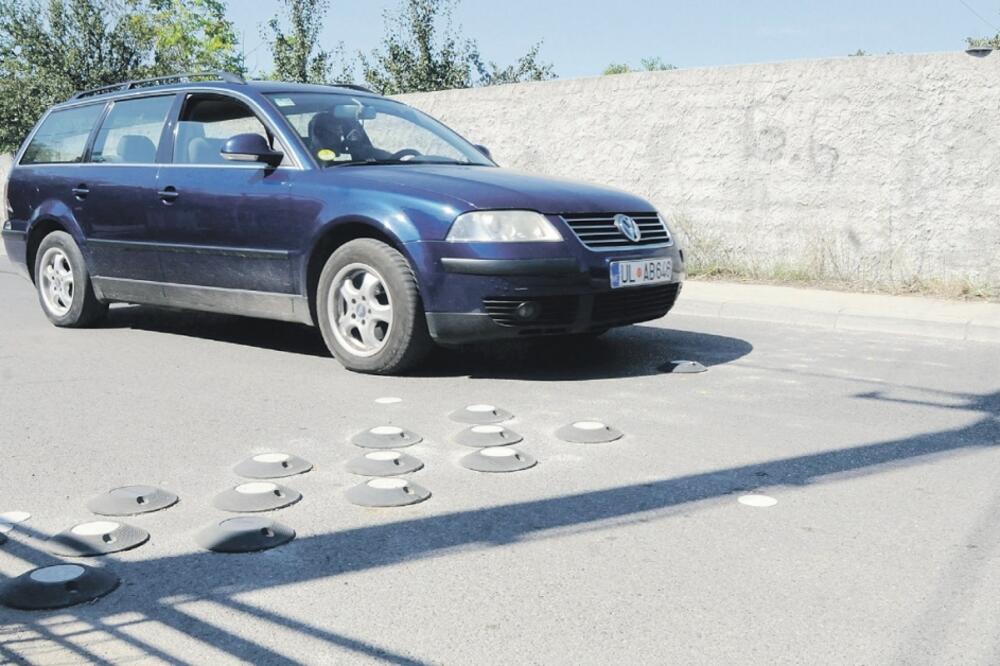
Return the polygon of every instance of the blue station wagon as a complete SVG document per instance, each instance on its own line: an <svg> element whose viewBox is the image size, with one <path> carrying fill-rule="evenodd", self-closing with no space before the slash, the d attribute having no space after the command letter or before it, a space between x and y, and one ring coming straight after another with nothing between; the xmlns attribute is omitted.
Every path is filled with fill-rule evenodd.
<svg viewBox="0 0 1000 666"><path fill-rule="evenodd" d="M615 327L660 318L672 308L684 277L684 258L662 216L644 199L610 189L533 176L498 168L485 147L473 145L422 112L355 86L322 86L246 80L233 74L213 73L134 81L83 92L48 110L21 147L10 176L3 239L9 256L35 284L44 313L58 327L94 325L114 302L175 307L292 321L318 326L332 354L353 371L398 374L419 363L434 344L452 345L523 336L595 336Z"/></svg>

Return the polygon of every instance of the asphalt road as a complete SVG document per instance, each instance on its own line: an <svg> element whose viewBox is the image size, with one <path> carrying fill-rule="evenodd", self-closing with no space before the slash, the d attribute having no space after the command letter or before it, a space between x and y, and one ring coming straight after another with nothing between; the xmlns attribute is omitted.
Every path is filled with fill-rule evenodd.
<svg viewBox="0 0 1000 666"><path fill-rule="evenodd" d="M159 484L179 494L182 502L169 510L128 519L153 534L142 548L87 562L115 570L123 586L95 603L55 612L30 613L0 608L0 660L48 663L95 661L515 664L704 663L999 663L1000 642L1000 346L676 316L611 334L598 343L573 346L537 344L439 352L418 377L382 378L350 374L327 356L316 332L297 325L133 307L116 308L102 329L56 330L45 321L26 280L0 272L0 511L23 510L33 514L0 548L0 574L10 577L54 560L40 539L88 518L85 500L112 487L136 483ZM211 507L213 495L239 481L231 467L250 454L278 450L299 454L316 464L313 472L287 480L305 499L272 515L297 530L295 541L265 553L226 556L201 550L192 539L198 528L227 516ZM343 490L361 480L343 471L344 460L360 453L347 439L361 429L385 423L404 425L427 439L407 450L427 464L412 477L434 493L428 501L408 508L364 509L346 502ZM517 415L509 426L524 435L523 449L540 459L537 468L508 475L480 475L461 468L450 411L472 402L493 402ZM619 442L595 445L563 444L552 435L560 425L583 418L601 418L627 433ZM657 368L675 359L695 359L710 367L703 375L663 374ZM752 491L778 500L771 508L750 507L736 501ZM383 395L403 398L394 406L374 403Z"/></svg>

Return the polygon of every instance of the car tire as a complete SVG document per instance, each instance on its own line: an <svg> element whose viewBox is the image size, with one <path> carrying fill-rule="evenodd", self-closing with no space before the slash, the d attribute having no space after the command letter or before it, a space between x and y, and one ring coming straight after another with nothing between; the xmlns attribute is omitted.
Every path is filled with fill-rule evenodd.
<svg viewBox="0 0 1000 666"><path fill-rule="evenodd" d="M320 275L316 293L316 311L320 330L330 351L344 366L353 371L375 374L398 374L413 368L425 358L433 346L429 333L415 275L408 261L402 254L383 242L365 238L346 242L329 257Z"/></svg>
<svg viewBox="0 0 1000 666"><path fill-rule="evenodd" d="M36 287L43 312L53 324L59 327L77 328L90 326L105 316L109 306L98 300L82 253L71 235L65 232L58 231L47 234L42 240L35 255L34 275Z"/></svg>

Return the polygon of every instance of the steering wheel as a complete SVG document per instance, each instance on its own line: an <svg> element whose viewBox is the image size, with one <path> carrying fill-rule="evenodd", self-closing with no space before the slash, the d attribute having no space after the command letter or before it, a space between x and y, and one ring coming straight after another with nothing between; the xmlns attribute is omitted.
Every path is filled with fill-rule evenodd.
<svg viewBox="0 0 1000 666"><path fill-rule="evenodd" d="M402 161L404 158L409 157L411 158L420 156L423 154L419 151L411 148L407 148L398 151L392 154L389 159Z"/></svg>

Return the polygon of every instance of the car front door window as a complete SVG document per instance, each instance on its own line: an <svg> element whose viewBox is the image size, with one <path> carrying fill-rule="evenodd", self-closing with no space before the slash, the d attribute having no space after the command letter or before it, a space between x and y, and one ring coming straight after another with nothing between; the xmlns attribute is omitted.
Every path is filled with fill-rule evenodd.
<svg viewBox="0 0 1000 666"><path fill-rule="evenodd" d="M246 104L231 98L207 95L203 96L193 95L187 101L177 126L173 160L174 164L205 165L234 165L221 155L221 149L227 140L238 134L257 134L263 137L271 147L286 153L264 124ZM288 165L287 156L281 165Z"/></svg>

